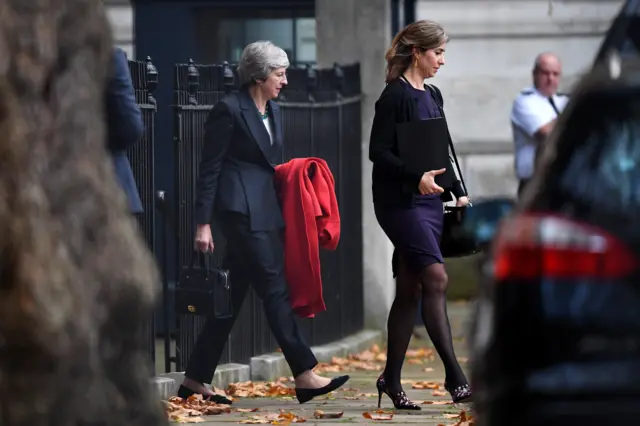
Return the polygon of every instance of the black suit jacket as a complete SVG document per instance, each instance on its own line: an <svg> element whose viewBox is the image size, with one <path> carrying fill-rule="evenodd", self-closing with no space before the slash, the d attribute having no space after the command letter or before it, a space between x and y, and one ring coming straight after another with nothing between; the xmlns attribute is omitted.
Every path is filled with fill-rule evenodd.
<svg viewBox="0 0 640 426"><path fill-rule="evenodd" d="M144 126L141 112L136 102L132 81L128 66L128 62L125 52L119 48L115 48L113 54L113 71L107 87L105 96L107 128L107 145L111 154L117 180L126 195L129 206L129 210L133 213L143 213L143 207L127 154L127 149L139 141L144 133Z"/></svg>
<svg viewBox="0 0 640 426"><path fill-rule="evenodd" d="M373 199L374 203L409 205L413 204L422 175L408 171L398 154L398 148L396 128L397 124L419 119L416 101L408 92L399 78L388 83L375 105L375 113L371 132L369 148L369 158L373 163L372 181ZM451 201L451 191L457 198L466 195L460 181L456 180L451 188L447 188L442 197L443 201ZM431 90L428 86L424 86L427 90Z"/></svg>
<svg viewBox="0 0 640 426"><path fill-rule="evenodd" d="M216 104L210 113L206 123L200 168L196 191L195 220L197 224L212 223L214 212L233 211L249 216L251 229L255 231L279 229L285 226L274 184L275 165L283 163L283 150L281 113L279 107L275 102L269 101L267 105L274 140L272 145L267 131L261 119L257 107L245 87L237 92L228 95Z"/></svg>

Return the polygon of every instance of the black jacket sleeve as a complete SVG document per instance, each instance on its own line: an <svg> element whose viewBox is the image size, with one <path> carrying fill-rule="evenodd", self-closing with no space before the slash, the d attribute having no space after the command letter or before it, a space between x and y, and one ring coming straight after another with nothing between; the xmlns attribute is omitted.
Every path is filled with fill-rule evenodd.
<svg viewBox="0 0 640 426"><path fill-rule="evenodd" d="M196 187L195 224L210 224L212 218L218 186L218 180L224 159L226 155L234 129L233 118L225 102L218 102L211 111L206 121L199 175Z"/></svg>
<svg viewBox="0 0 640 426"><path fill-rule="evenodd" d="M389 90L385 90L375 105L375 113L371 132L369 150L369 159L382 170L392 176L401 179L404 184L410 185L417 190L422 174L412 173L405 169L405 163L396 155L397 149L396 122L397 111L403 100L402 94Z"/></svg>

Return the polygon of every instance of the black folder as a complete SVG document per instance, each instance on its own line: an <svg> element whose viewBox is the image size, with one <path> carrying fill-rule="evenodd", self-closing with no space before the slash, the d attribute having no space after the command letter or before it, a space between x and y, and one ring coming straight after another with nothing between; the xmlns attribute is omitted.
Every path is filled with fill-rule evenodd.
<svg viewBox="0 0 640 426"><path fill-rule="evenodd" d="M421 174L433 170L447 168L446 172L435 177L435 183L443 188L451 188L455 178L449 158L449 135L446 122L444 118L433 118L433 119L405 122L397 125L397 134L399 157L404 163L407 171L417 174Z"/></svg>

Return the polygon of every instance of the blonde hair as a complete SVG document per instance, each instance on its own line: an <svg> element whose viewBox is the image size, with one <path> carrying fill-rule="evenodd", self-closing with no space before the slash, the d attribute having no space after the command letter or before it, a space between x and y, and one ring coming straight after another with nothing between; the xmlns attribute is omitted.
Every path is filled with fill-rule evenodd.
<svg viewBox="0 0 640 426"><path fill-rule="evenodd" d="M387 51L385 57L387 62L386 81L387 83L401 76L411 64L414 47L423 52L437 47L448 41L448 37L441 25L435 22L427 20L421 20L408 25L395 36L390 47Z"/></svg>

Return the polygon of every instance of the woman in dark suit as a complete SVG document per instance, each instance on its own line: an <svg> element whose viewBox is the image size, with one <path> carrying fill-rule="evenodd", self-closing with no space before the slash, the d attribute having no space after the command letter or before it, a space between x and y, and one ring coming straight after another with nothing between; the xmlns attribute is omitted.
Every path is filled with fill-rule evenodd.
<svg viewBox="0 0 640 426"><path fill-rule="evenodd" d="M443 195L452 192L457 199L457 206L467 206L469 200L460 181L456 179L452 188L442 188L435 183L435 177L447 170L426 170L422 173L414 173L406 168L399 156L396 129L398 123L444 117L438 90L424 84L425 79L435 76L439 68L443 65L447 38L441 26L431 21L420 21L409 25L397 34L387 54L387 85L376 104L371 136L369 157L373 164L373 199L376 216L380 225L394 245L394 275L397 271L395 298L388 319L388 343L386 368L376 383L381 397L384 392L390 397L396 408L419 410L419 406L408 400L402 388L400 377L405 354L412 334L418 301L422 298L422 318L431 339L444 364L446 375L445 386L455 402L468 399L471 394L466 378L455 356L446 305L447 276L439 246L443 225ZM422 140L415 143L429 143L429 134Z"/></svg>
<svg viewBox="0 0 640 426"><path fill-rule="evenodd" d="M185 379L177 394L184 398L196 392L222 403L231 403L228 399L213 394L203 384L211 382L225 344L250 283L262 301L268 323L293 373L298 401L302 403L341 387L350 377L342 376L332 380L316 375L312 370L318 362L298 329L290 303L284 272L284 258L281 234L284 223L274 184L275 165L283 162L282 128L280 110L274 100L287 83L286 69L290 65L286 53L270 42L260 41L248 45L241 55L238 70L242 85L240 90L227 96L214 106L207 121L196 197L195 218L197 225L195 241L196 249L203 252L213 251L214 247L210 225L215 215L228 241L225 261L233 277L232 291L234 314L232 319L209 318L196 344L185 373Z"/></svg>

